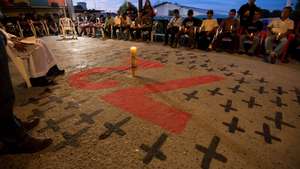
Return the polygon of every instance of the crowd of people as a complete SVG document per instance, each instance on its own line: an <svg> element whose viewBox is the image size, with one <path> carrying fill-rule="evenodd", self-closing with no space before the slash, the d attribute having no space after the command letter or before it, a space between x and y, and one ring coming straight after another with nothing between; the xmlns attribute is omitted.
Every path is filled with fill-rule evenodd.
<svg viewBox="0 0 300 169"><path fill-rule="evenodd" d="M231 52L246 53L249 55L255 55L259 52L264 51L265 55L264 59L266 62L275 63L280 57L281 61L287 62L287 52L289 48L294 52L300 44L300 22L295 26L294 21L289 18L292 8L290 7L284 7L280 18L273 19L266 27L261 20L261 10L255 4L255 0L250 0L237 11L234 8L229 11L228 17L219 22L213 18L214 10L207 10L207 19L201 20L194 17L193 10L189 10L186 18L181 17L178 9L173 10L173 16L165 27L165 35L164 44L175 48L182 45L192 48L197 48L203 50L214 50L218 51L226 49ZM0 77L0 104L1 108L0 119L0 150L3 143L7 145L8 151L19 152L36 152L45 148L51 144L52 139L36 139L27 134L27 131L31 129L38 124L38 119L30 122L23 122L14 116L13 111L14 96L8 68L8 58L20 57L28 62L28 71L32 86L47 86L55 83L50 78L65 74L64 71L58 67L58 62L43 40L38 37L53 35L59 35L63 30L63 24L59 21L65 17L57 14L47 14L43 16L34 14L20 14L18 17L6 19L0 15L1 22L0 27L0 72L2 73ZM95 37L99 34L103 39L110 38L129 40L146 41L150 41L155 34L154 11L150 4L146 4L144 9L138 12L137 17L128 12L120 13L114 17L110 15L98 18L93 14L86 14L78 16L72 23L75 31L78 36L88 36ZM25 39L32 36L36 37L32 40Z"/></svg>
<svg viewBox="0 0 300 169"><path fill-rule="evenodd" d="M225 49L230 52L244 53L251 55L264 54L264 60L271 63L275 63L279 57L284 62L288 62L286 53L290 49L293 53L298 45L299 47L299 30L300 24L294 26L294 21L289 18L292 11L292 7L284 7L280 18L273 19L268 25L264 25L261 19L262 12L260 8L256 6L255 0L250 0L237 11L234 8L229 11L228 17L219 22L213 18L214 10L208 10L206 19L202 20L198 19L193 16L193 10L189 10L186 18L181 17L178 9L173 10L173 16L164 28L164 39L165 45L169 45L172 47L177 47L181 45L204 50L213 50L220 51ZM85 36L96 37L100 35L103 39L111 38L129 40L142 40L149 41L154 37L157 24L153 19L155 15L152 6L144 6L144 10L139 11L137 15L127 12L120 13L114 17L109 14L106 17L102 16L98 17L94 14L85 13L76 17L74 23L74 27L78 36ZM59 22L60 16L57 14L47 14L43 16L32 14L21 14L12 21L6 23L7 30L11 33L18 36L31 36L58 35L62 29Z"/></svg>

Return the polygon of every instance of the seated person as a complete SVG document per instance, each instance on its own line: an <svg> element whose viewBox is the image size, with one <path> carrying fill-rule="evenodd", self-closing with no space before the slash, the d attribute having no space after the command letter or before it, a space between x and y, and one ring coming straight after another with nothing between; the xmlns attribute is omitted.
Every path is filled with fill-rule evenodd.
<svg viewBox="0 0 300 169"><path fill-rule="evenodd" d="M192 11L194 10L188 10L188 14L187 12L188 17L185 19L183 21L181 29L177 34L176 37L176 41L175 45L177 46L178 42L182 35L187 34L189 37L189 42L188 46L191 46L189 47L194 48L195 46L195 29L199 24L199 20L193 17L194 12Z"/></svg>
<svg viewBox="0 0 300 169"><path fill-rule="evenodd" d="M179 28L181 27L182 23L182 17L181 19L179 11L180 10L176 9L174 11L174 16L169 22L167 26L167 28L165 36L165 45L168 45L169 39L169 34L171 34L171 44L170 44L173 48L174 44L174 42L176 34L179 32Z"/></svg>
<svg viewBox="0 0 300 169"><path fill-rule="evenodd" d="M122 16L121 21L121 27L122 35L124 39L125 40L129 40L130 32L129 32L132 22L131 24L131 20L130 17L126 14L128 13L124 13Z"/></svg>
<svg viewBox="0 0 300 169"><path fill-rule="evenodd" d="M252 42L252 44L249 50L248 49L248 54L250 55L254 55L256 50L259 43L260 37L260 33L263 29L264 25L263 24L261 20L260 22L261 12L261 11L256 10L253 19L254 20L250 23L248 23L244 30L244 34L241 35L240 40L240 53L245 53L245 47L244 42L248 40L251 40Z"/></svg>
<svg viewBox="0 0 300 169"><path fill-rule="evenodd" d="M119 38L119 34L121 26L121 16L120 15L116 15L118 16L114 17L114 21L113 30L115 37Z"/></svg>
<svg viewBox="0 0 300 169"><path fill-rule="evenodd" d="M51 14L52 15L48 15L47 20L47 22L48 26L50 35L58 35L59 33L58 26L55 21L54 18L55 17Z"/></svg>
<svg viewBox="0 0 300 169"><path fill-rule="evenodd" d="M25 37L33 36L34 35L31 29L31 27L29 23L29 15L24 15L26 14L21 13L18 18L17 22L20 30L21 33L22 31L22 35Z"/></svg>
<svg viewBox="0 0 300 169"><path fill-rule="evenodd" d="M298 60L300 60L300 57L296 54L299 53L300 49L300 21L298 21L298 23L296 27L295 28L295 38L292 42L289 47L289 51L291 52L292 56L293 57Z"/></svg>
<svg viewBox="0 0 300 169"><path fill-rule="evenodd" d="M32 86L45 86L49 85L54 84L53 81L48 79L49 76L56 76L64 74L64 70L60 70L57 65L57 61L55 57L45 44L41 39L27 40L18 38L14 35L7 33L0 25L0 30L5 36L7 40L8 44L6 49L9 56L14 57L20 57L24 59L28 60L28 72L31 78L30 79Z"/></svg>
<svg viewBox="0 0 300 169"><path fill-rule="evenodd" d="M101 18L97 18L96 21L95 26L94 24L94 28L93 32L94 31L93 33L96 37L96 31L99 30L103 39L105 38L104 28L104 24L102 19Z"/></svg>
<svg viewBox="0 0 300 169"><path fill-rule="evenodd" d="M143 13L140 11L139 10L138 15L132 23L130 29L130 33L132 38L136 40L140 39L141 37L142 25L142 21Z"/></svg>
<svg viewBox="0 0 300 169"><path fill-rule="evenodd" d="M112 29L112 28L114 24L114 19L113 18L109 13L105 20L104 27L104 29L106 36L110 36L113 30Z"/></svg>
<svg viewBox="0 0 300 169"><path fill-rule="evenodd" d="M283 10L280 18L273 19L271 23L268 26L268 31L269 29L268 35L265 41L266 54L269 56L266 58L266 61L270 61L273 65L275 63L277 58L283 51L283 49L288 42L287 36L293 31L294 27L294 21L290 19L289 19L292 9L291 7L285 7ZM275 43L278 43L275 49L273 47Z"/></svg>
<svg viewBox="0 0 300 169"><path fill-rule="evenodd" d="M96 16L97 15L94 14L90 15L90 16L88 20L88 24L89 36L93 37L94 39L96 37L96 33L95 28L97 20Z"/></svg>
<svg viewBox="0 0 300 169"><path fill-rule="evenodd" d="M239 25L239 21L236 17L236 11L235 9L231 9L229 13L229 17L222 21L222 22L218 31L219 31L219 33L216 40L213 45L215 49L220 50L221 46L223 43L222 41L226 40L227 38L230 39L230 44L231 44L230 48L231 48L230 52L234 52L235 49L238 49L239 39L238 35Z"/></svg>
<svg viewBox="0 0 300 169"><path fill-rule="evenodd" d="M201 25L200 29L197 33L196 38L198 46L198 48L202 49L203 50L207 50L209 47L209 45L212 41L218 27L219 26L217 20L212 18L214 13L213 10L208 10L207 13L207 19L203 20L202 24Z"/></svg>
<svg viewBox="0 0 300 169"><path fill-rule="evenodd" d="M44 36L45 35L45 31L43 27L42 21L43 19L41 15L33 14L32 18L31 18L30 22L33 26L35 30L37 36L40 37Z"/></svg>

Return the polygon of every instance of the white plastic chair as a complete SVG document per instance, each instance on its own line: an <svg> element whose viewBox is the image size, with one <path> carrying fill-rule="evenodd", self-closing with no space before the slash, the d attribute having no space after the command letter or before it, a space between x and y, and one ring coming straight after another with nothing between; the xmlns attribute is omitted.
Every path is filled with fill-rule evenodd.
<svg viewBox="0 0 300 169"><path fill-rule="evenodd" d="M75 29L75 26L73 22L70 18L64 17L65 18L60 18L59 21L59 25L62 31L63 35L63 39L66 39L67 32L69 31L72 35L72 39L77 39L77 33Z"/></svg>

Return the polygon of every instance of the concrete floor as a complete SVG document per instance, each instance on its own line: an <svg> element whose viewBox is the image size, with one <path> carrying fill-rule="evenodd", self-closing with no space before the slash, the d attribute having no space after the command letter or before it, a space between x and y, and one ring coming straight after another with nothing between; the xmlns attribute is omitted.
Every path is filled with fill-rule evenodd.
<svg viewBox="0 0 300 169"><path fill-rule="evenodd" d="M25 119L36 117L41 117L41 122L37 128L32 131L32 135L39 137L52 137L55 143L43 152L30 155L8 155L0 157L0 169L135 169L192 169L196 168L228 169L299 169L300 163L300 105L299 101L300 97L295 88L300 89L300 67L299 63L271 65L263 62L259 59L241 55L200 51L182 48L174 50L159 43L141 43L110 40L102 41L98 39L84 38L77 40L62 41L54 37L48 37L44 39L57 57L61 66L67 71L65 76L56 78L58 85L47 88L36 88L26 89L15 68L11 65L11 71L17 99L15 106L15 111L20 118ZM138 46L138 55L141 60L137 73L138 77L132 78L128 70L129 60L129 50L131 46ZM224 107L232 100L232 108L227 111ZM248 104L252 96L255 100L255 105ZM105 132L112 128L112 133Z"/></svg>

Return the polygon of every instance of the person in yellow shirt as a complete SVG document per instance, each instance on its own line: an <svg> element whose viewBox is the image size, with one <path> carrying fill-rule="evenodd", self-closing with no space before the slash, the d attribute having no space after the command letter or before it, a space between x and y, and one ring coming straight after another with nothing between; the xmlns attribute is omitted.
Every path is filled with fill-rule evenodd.
<svg viewBox="0 0 300 169"><path fill-rule="evenodd" d="M294 27L294 21L290 19L289 18L290 15L292 11L292 7L285 7L282 12L281 17L282 18L276 18L272 20L272 21L268 26L268 31L269 29L268 35L265 41L266 54L268 55L266 59L264 60L273 64L275 63L277 58L283 51L283 49L288 42L287 36L293 31ZM279 44L277 45L274 50L273 48L275 42Z"/></svg>
<svg viewBox="0 0 300 169"><path fill-rule="evenodd" d="M196 38L197 42L197 45L199 49L206 50L208 49L209 45L210 44L219 25L216 19L213 19L213 14L214 14L213 10L208 10L207 13L207 19L203 20L202 24L197 32Z"/></svg>

